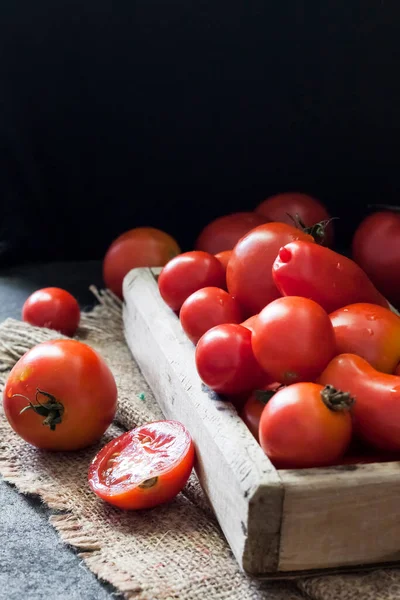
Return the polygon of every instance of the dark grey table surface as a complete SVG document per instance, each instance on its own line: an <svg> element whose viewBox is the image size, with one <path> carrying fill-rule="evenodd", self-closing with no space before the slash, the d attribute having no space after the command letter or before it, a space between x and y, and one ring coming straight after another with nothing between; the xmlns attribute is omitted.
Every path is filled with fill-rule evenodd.
<svg viewBox="0 0 400 600"><path fill-rule="evenodd" d="M52 600L110 600L116 591L110 586L101 583L82 563L72 549L63 544L55 531L48 522L48 510L37 498L21 495L15 489L0 478L0 598L6 600L37 600L45 598ZM91 261L79 263L52 263L16 267L0 270L0 322L9 317L20 318L22 305L29 294L39 288L49 286L63 287L75 295L83 308L89 308L93 303L93 297L88 288L91 283L101 288L102 283L100 263Z"/></svg>

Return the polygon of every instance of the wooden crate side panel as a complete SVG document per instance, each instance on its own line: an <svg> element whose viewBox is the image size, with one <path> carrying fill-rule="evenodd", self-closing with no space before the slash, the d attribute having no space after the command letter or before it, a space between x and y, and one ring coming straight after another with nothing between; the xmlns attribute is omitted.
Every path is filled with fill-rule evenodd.
<svg viewBox="0 0 400 600"><path fill-rule="evenodd" d="M400 559L400 463L395 462L382 464L364 465L307 471L280 471L285 490L281 535L279 566L281 572L290 571L333 568L376 563L390 563Z"/></svg>
<svg viewBox="0 0 400 600"><path fill-rule="evenodd" d="M154 393L166 417L180 420L189 428L196 446L197 461L196 470L200 481L215 511L221 526L239 563L247 571L257 573L277 570L283 491L279 476L231 405L218 399L203 386L197 374L194 359L194 347L182 331L179 321L161 299L154 277L149 269L139 269L131 272L124 282L125 307L124 311L125 333L129 347Z"/></svg>

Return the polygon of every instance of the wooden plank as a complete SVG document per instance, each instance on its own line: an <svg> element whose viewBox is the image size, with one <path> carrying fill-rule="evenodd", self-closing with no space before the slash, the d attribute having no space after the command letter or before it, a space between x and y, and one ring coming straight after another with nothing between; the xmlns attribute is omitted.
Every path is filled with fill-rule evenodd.
<svg viewBox="0 0 400 600"><path fill-rule="evenodd" d="M196 447L197 460L196 469L200 482L214 509L219 522L236 558L243 569L251 573L263 573L276 571L278 563L283 491L280 477L230 403L224 402L202 385L195 366L194 347L181 328L179 320L165 304L159 294L157 283L150 269L134 269L124 279L124 319L126 339L132 353L155 395L166 418L178 419L185 424L193 437Z"/></svg>
<svg viewBox="0 0 400 600"><path fill-rule="evenodd" d="M400 560L400 462L391 462L366 465L350 465L342 467L279 472L285 488L285 495L281 533L279 572L331 568L355 565L385 563L391 563Z"/></svg>

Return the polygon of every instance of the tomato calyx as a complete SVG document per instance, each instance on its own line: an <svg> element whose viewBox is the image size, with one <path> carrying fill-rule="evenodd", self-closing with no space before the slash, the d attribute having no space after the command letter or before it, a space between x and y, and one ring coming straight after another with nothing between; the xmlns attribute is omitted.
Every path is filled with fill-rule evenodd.
<svg viewBox="0 0 400 600"><path fill-rule="evenodd" d="M343 392L337 389L331 385L327 384L321 392L321 396L322 400L327 407L331 410L335 412L343 411L347 411L351 409L355 401L355 399L347 392Z"/></svg>
<svg viewBox="0 0 400 600"><path fill-rule="evenodd" d="M35 398L37 404L34 404L25 396L21 394L14 394L12 397L16 396L25 398L30 403L19 412L22 414L26 411L32 409L37 414L45 418L42 424L49 427L51 431L55 431L57 425L61 424L64 411L64 407L62 403L57 400L53 395L37 388ZM39 394L48 399L45 403L41 403L39 399Z"/></svg>
<svg viewBox="0 0 400 600"><path fill-rule="evenodd" d="M266 390L255 390L254 394L257 400L266 405L276 393L278 391L285 386L284 384L280 384L279 386L274 389Z"/></svg>
<svg viewBox="0 0 400 600"><path fill-rule="evenodd" d="M326 238L326 230L329 224L339 217L333 217L321 221L316 223L309 227L305 225L305 224L297 212L294 217L290 213L286 213L293 222L296 228L300 229L304 232L312 236L317 244L323 244Z"/></svg>

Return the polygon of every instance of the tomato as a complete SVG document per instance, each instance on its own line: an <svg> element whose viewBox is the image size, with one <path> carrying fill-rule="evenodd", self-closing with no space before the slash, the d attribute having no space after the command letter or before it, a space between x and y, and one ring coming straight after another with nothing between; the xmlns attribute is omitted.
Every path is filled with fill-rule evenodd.
<svg viewBox="0 0 400 600"><path fill-rule="evenodd" d="M70 293L63 289L55 287L49 287L38 290L31 294L25 302L22 309L22 319L32 325L56 330L65 335L70 336L74 335L79 324L80 318L80 310L78 302Z"/></svg>
<svg viewBox="0 0 400 600"><path fill-rule="evenodd" d="M195 345L202 335L214 326L226 323L240 323L243 317L241 308L237 300L224 290L214 287L206 287L194 293L186 299L181 308L180 313L180 319L182 327L186 334Z"/></svg>
<svg viewBox="0 0 400 600"><path fill-rule="evenodd" d="M270 383L255 391L248 397L240 413L241 418L245 423L256 440L259 441L259 424L262 412L270 398L275 394L278 389L282 387L282 384L276 382Z"/></svg>
<svg viewBox="0 0 400 600"><path fill-rule="evenodd" d="M287 384L303 381L311 381L318 377L336 353L335 337L333 327L328 314L315 302L306 298L293 296L280 298L272 302L261 311L255 321L252 337L252 346L256 359L265 371L276 381Z"/></svg>
<svg viewBox="0 0 400 600"><path fill-rule="evenodd" d="M400 376L382 373L373 368L365 359L353 354L342 354L335 357L329 364L319 378L321 384L330 384L350 393L356 400L353 411L354 427L355 433L363 440L376 449L391 452L400 451Z"/></svg>
<svg viewBox="0 0 400 600"><path fill-rule="evenodd" d="M225 282L224 289L228 288L227 287L226 282L226 274L227 266L232 254L232 250L226 250L228 251L223 251L216 254L215 253L215 257L219 260L223 267L225 274Z"/></svg>
<svg viewBox="0 0 400 600"><path fill-rule="evenodd" d="M226 274L228 290L240 303L245 308L248 317L258 313L269 303L281 295L272 279L272 266L281 247L288 243L298 239L313 242L313 238L309 235L296 228L283 223L267 223L256 228L243 237L235 247L228 265Z"/></svg>
<svg viewBox="0 0 400 600"><path fill-rule="evenodd" d="M302 296L310 298L319 304L329 313L350 304L365 302L379 305L388 308L388 303L358 265L350 259L327 248L302 241L297 241L288 244L281 248L273 266L273 280L283 296Z"/></svg>
<svg viewBox="0 0 400 600"><path fill-rule="evenodd" d="M267 198L256 207L255 212L265 217L270 221L277 222L282 222L292 226L297 215L303 227L310 228L317 224L329 221L325 227L315 228L313 232L315 239L320 243L330 246L333 242L333 226L330 215L321 202L307 194L295 192L285 192Z"/></svg>
<svg viewBox="0 0 400 600"><path fill-rule="evenodd" d="M265 374L254 357L251 345L251 332L247 329L238 324L224 324L213 327L202 336L197 344L195 357L198 373L202 381L210 388L220 394L233 396L251 392L265 381Z"/></svg>
<svg viewBox="0 0 400 600"><path fill-rule="evenodd" d="M103 500L119 508L127 510L135 510L149 508L171 501L185 486L193 467L195 454L193 442L189 433L181 422L164 420L146 424L125 433L110 442L100 450L91 463L88 474L89 485L93 492Z"/></svg>
<svg viewBox="0 0 400 600"><path fill-rule="evenodd" d="M364 358L377 370L387 373L394 373L400 361L400 318L390 310L380 306L366 303L356 303L337 310L329 315L334 328L337 348L337 354L349 353L356 354Z"/></svg>
<svg viewBox="0 0 400 600"><path fill-rule="evenodd" d="M176 241L168 234L160 230L149 227L139 227L130 230L119 236L111 245L107 251L103 263L103 276L106 286L122 299L123 293L122 286L124 278L128 272L134 268L145 267L160 267L165 265L169 260L178 255L181 251Z"/></svg>
<svg viewBox="0 0 400 600"><path fill-rule="evenodd" d="M257 314L250 317L241 323L242 326L247 328L248 329L252 332L254 331L254 327L258 314Z"/></svg>
<svg viewBox="0 0 400 600"><path fill-rule="evenodd" d="M111 423L116 412L117 390L114 378L109 368L100 355L87 345L75 340L53 340L36 345L23 356L15 365L8 376L3 393L3 404L6 417L14 431L29 444L43 449L65 451L85 448L99 439Z"/></svg>
<svg viewBox="0 0 400 600"><path fill-rule="evenodd" d="M328 466L335 463L344 456L350 444L352 436L352 421L350 411L353 401L348 395L331 387L308 382L303 382L291 385L276 392L262 412L259 429L260 445L273 464L278 468L306 468Z"/></svg>
<svg viewBox="0 0 400 600"><path fill-rule="evenodd" d="M248 232L257 226L266 222L266 218L253 212L238 212L219 217L207 225L200 234L195 244L195 249L200 250L214 254L233 249L236 243Z"/></svg>
<svg viewBox="0 0 400 600"><path fill-rule="evenodd" d="M214 287L223 288L225 283L225 272L219 260L214 256L205 252L197 251L192 251L181 254L170 261L162 270L159 276L158 281L159 290L162 297L168 306L175 311L179 311L182 305L189 296L195 292L205 287Z"/></svg>
<svg viewBox="0 0 400 600"><path fill-rule="evenodd" d="M352 256L356 263L363 269L380 292L395 306L400 306L400 290L398 283L400 276L400 247L398 243L400 236L400 214L389 211L380 211L370 215L361 222L354 235L352 245Z"/></svg>

